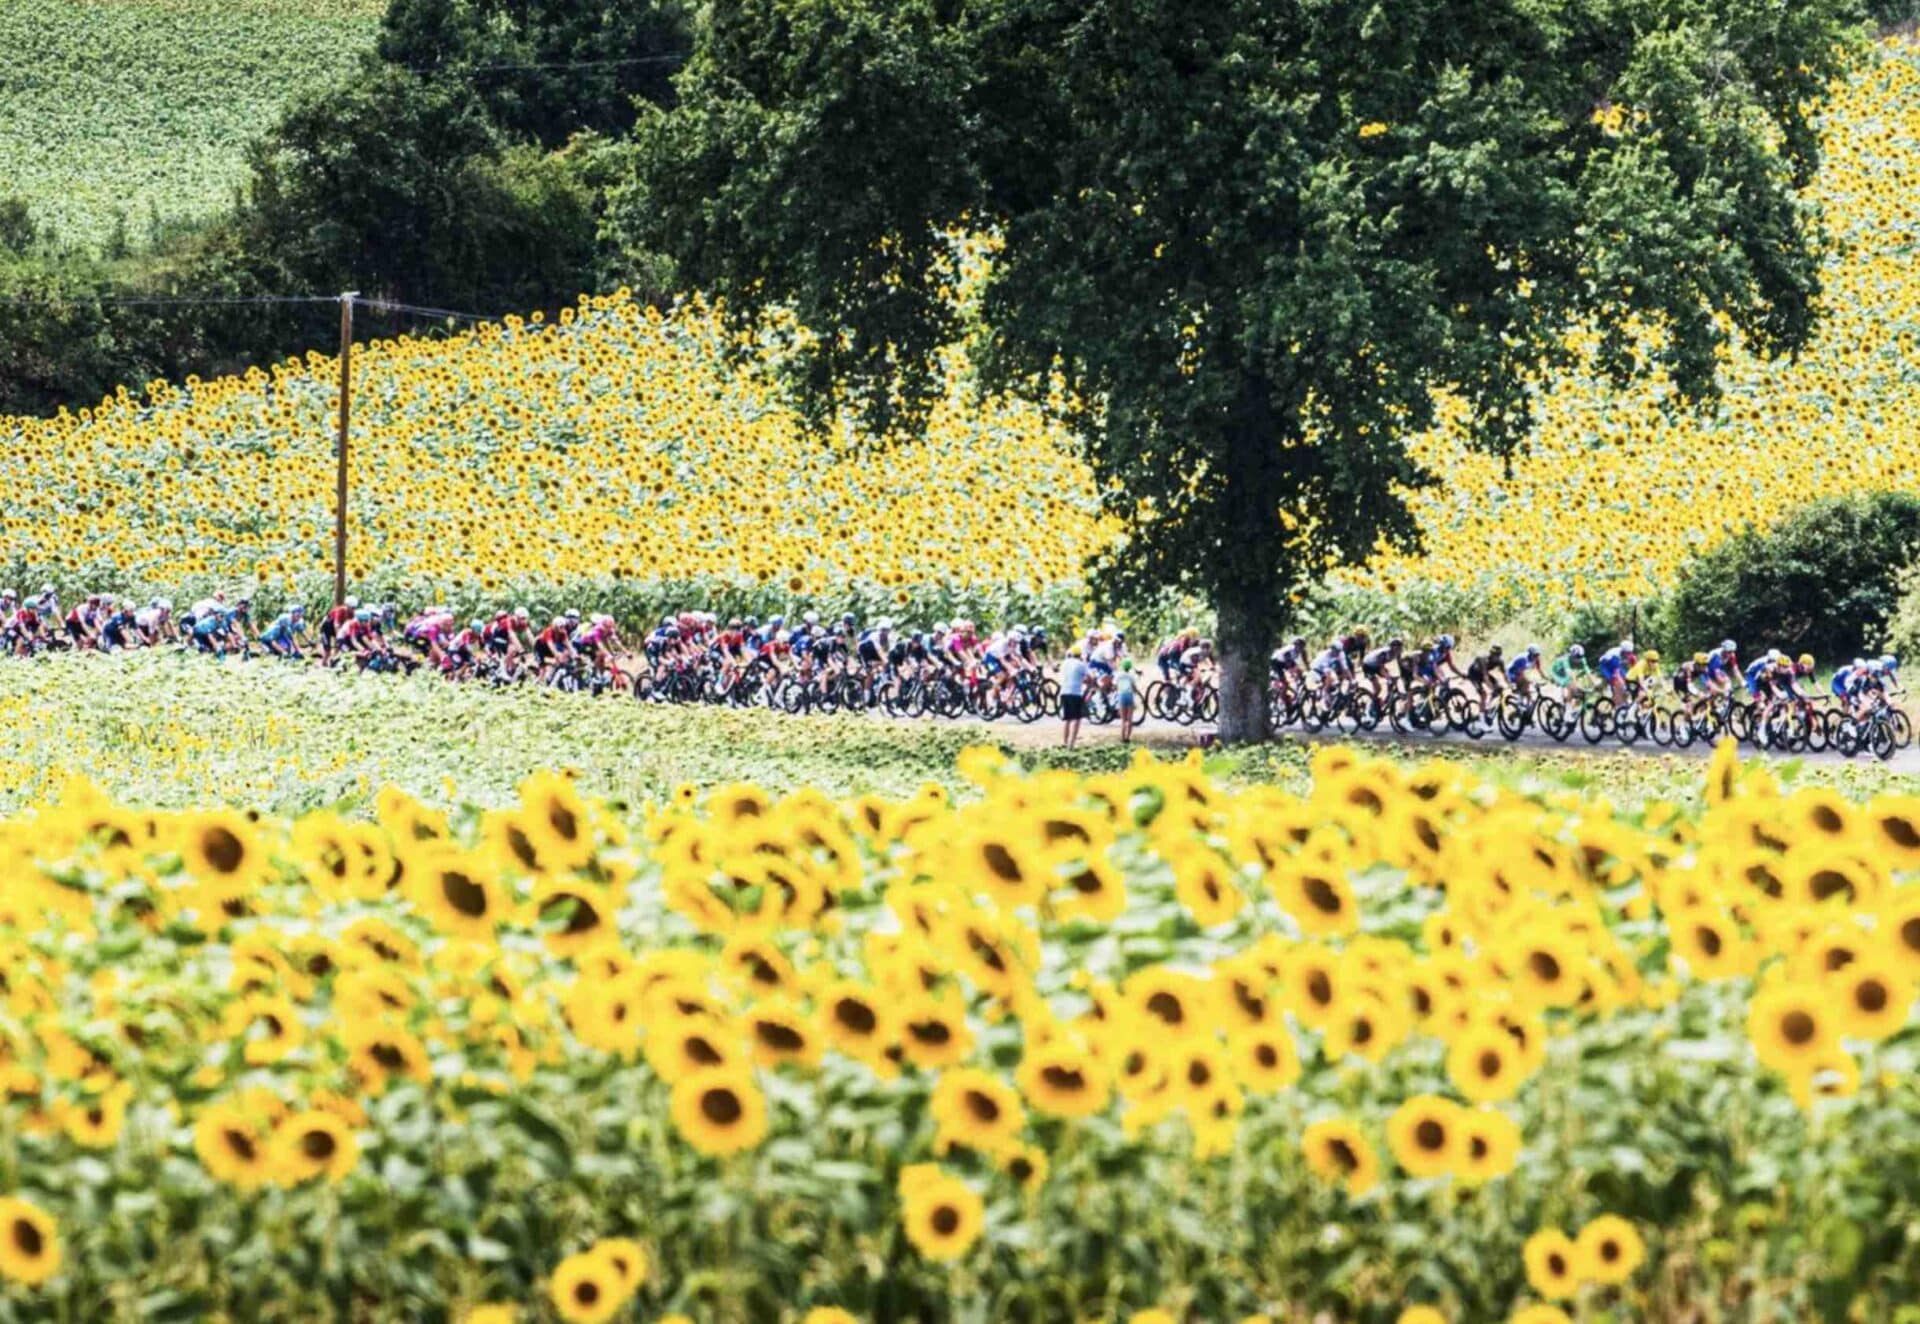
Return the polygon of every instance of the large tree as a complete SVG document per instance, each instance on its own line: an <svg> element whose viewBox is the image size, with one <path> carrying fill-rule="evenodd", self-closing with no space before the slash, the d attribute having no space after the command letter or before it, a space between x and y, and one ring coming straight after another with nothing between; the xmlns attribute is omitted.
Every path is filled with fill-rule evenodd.
<svg viewBox="0 0 1920 1324"><path fill-rule="evenodd" d="M1621 377L1658 364L1695 398L1707 394L1730 327L1766 354L1793 350L1808 336L1818 281L1816 230L1798 197L1819 150L1809 116L1841 66L1853 16L1845 0L831 0L712 0L674 108L641 119L622 223L745 316L769 304L787 305L814 331L799 382L820 409L852 403L886 426L910 429L940 385L934 356L965 329L947 297L947 233L986 232L1000 241L974 327L983 386L1039 388L1057 373L1127 539L1102 572L1107 583L1185 584L1217 605L1225 738L1265 734L1264 659L1297 592L1386 539L1413 537L1403 493L1421 480L1403 439L1432 420L1436 387L1466 399L1485 445L1507 449L1525 440L1529 375L1564 359L1570 326L1600 327L1602 363Z"/></svg>

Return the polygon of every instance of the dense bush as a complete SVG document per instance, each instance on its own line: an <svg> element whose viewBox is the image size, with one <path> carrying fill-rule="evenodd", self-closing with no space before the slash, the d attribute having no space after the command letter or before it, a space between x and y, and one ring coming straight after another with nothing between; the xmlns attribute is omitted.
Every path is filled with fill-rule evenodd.
<svg viewBox="0 0 1920 1324"><path fill-rule="evenodd" d="M1771 645L1792 652L1811 651L1823 660L1859 653L1881 639L1898 598L1897 572L1920 552L1920 498L1897 491L1811 502L1769 530L1745 530L1691 563L1667 607L1659 635L1675 644L1694 647L1729 635L1747 651Z"/></svg>

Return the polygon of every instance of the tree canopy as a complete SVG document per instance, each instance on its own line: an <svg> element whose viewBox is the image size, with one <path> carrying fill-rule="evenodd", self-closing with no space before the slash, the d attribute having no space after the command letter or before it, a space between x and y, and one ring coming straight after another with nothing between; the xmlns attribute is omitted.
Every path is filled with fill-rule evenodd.
<svg viewBox="0 0 1920 1324"><path fill-rule="evenodd" d="M1436 388L1465 400L1488 447L1521 445L1529 425L1527 381L1568 354L1569 327L1597 327L1601 362L1619 377L1658 367L1695 398L1711 393L1717 352L1735 332L1769 354L1794 350L1810 333L1818 286L1818 229L1798 198L1819 151L1811 116L1842 63L1855 14L1844 0L1279 0L713 0L673 108L642 116L618 223L637 243L673 254L687 280L722 294L739 317L782 304L810 328L800 386L819 408L848 404L909 431L939 386L935 357L965 329L950 298L952 233L988 234L998 245L973 328L982 388L1043 392L1056 379L1129 535L1102 573L1104 584L1178 584L1207 594L1219 609L1224 737L1264 734L1264 659L1296 595L1384 539L1414 538L1401 493L1422 480L1403 443L1434 417Z"/></svg>

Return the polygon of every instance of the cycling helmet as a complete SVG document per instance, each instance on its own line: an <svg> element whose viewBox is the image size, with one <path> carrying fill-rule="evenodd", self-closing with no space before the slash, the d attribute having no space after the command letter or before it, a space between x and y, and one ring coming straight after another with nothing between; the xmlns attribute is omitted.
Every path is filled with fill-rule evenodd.
<svg viewBox="0 0 1920 1324"><path fill-rule="evenodd" d="M1568 650L1568 658L1577 660L1584 659L1585 655L1584 646L1576 643L1570 646Z"/></svg>
<svg viewBox="0 0 1920 1324"><path fill-rule="evenodd" d="M378 619L379 613L371 608L363 608L356 613L356 620L363 623L373 623Z"/></svg>
<svg viewBox="0 0 1920 1324"><path fill-rule="evenodd" d="M1454 637L1449 634L1442 634L1439 638L1437 646L1443 650L1450 650L1454 647L1455 643Z"/></svg>
<svg viewBox="0 0 1920 1324"><path fill-rule="evenodd" d="M935 623L932 628L934 634L944 634L948 632L950 627L947 622L941 621Z"/></svg>
<svg viewBox="0 0 1920 1324"><path fill-rule="evenodd" d="M483 622L477 619L469 621L468 629L476 634L481 631L483 627Z"/></svg>
<svg viewBox="0 0 1920 1324"><path fill-rule="evenodd" d="M758 629L760 622L756 616L748 616L745 620L746 627L750 629Z"/></svg>
<svg viewBox="0 0 1920 1324"><path fill-rule="evenodd" d="M564 618L569 621L578 622L581 618L581 612L577 609L568 609L564 614Z"/></svg>
<svg viewBox="0 0 1920 1324"><path fill-rule="evenodd" d="M551 622L551 628L565 628L566 624L566 620L562 617L554 617Z"/></svg>
<svg viewBox="0 0 1920 1324"><path fill-rule="evenodd" d="M1709 655L1701 652L1697 652L1692 659L1694 665L1698 667L1707 665L1709 661Z"/></svg>
<svg viewBox="0 0 1920 1324"><path fill-rule="evenodd" d="M614 624L614 618L610 615L603 613L599 613L594 615L591 619L592 624L599 626L610 626Z"/></svg>
<svg viewBox="0 0 1920 1324"><path fill-rule="evenodd" d="M1537 660L1541 655L1541 650L1538 645L1530 645L1526 651L1526 656L1531 660Z"/></svg>
<svg viewBox="0 0 1920 1324"><path fill-rule="evenodd" d="M514 613L514 618L517 623L524 625L530 623L530 611L526 608L522 607L516 609Z"/></svg>
<svg viewBox="0 0 1920 1324"><path fill-rule="evenodd" d="M1296 650L1303 650L1307 644L1304 637L1295 635L1290 642L1290 646ZM1190 629L1187 633L1194 633Z"/></svg>
<svg viewBox="0 0 1920 1324"><path fill-rule="evenodd" d="M45 597L52 597L55 593L55 589L53 585L49 583L41 585L40 596Z"/></svg>
<svg viewBox="0 0 1920 1324"><path fill-rule="evenodd" d="M840 619L840 624L844 627L852 627L855 623L855 617L850 613L845 613Z"/></svg>
<svg viewBox="0 0 1920 1324"><path fill-rule="evenodd" d="M1644 655L1644 661L1650 664L1657 664L1661 659L1660 654L1657 649L1648 649Z"/></svg>
<svg viewBox="0 0 1920 1324"><path fill-rule="evenodd" d="M1388 641L1387 647L1391 650L1397 651L1405 649L1405 642L1401 637L1395 636Z"/></svg>
<svg viewBox="0 0 1920 1324"><path fill-rule="evenodd" d="M810 628L817 626L818 620L816 613L808 612L803 617L803 624Z"/></svg>
<svg viewBox="0 0 1920 1324"><path fill-rule="evenodd" d="M1803 653L1797 658L1796 663L1799 668L1806 671L1814 670L1815 660L1811 654Z"/></svg>
<svg viewBox="0 0 1920 1324"><path fill-rule="evenodd" d="M289 614L294 617L304 617L305 613L305 609L304 604L296 603L290 607Z"/></svg>
<svg viewBox="0 0 1920 1324"><path fill-rule="evenodd" d="M169 599L161 598L154 601L153 606L163 612L170 612L173 605Z"/></svg>
<svg viewBox="0 0 1920 1324"><path fill-rule="evenodd" d="M1622 640L1619 645L1621 651L1629 653L1635 652L1635 644L1631 637Z"/></svg>
<svg viewBox="0 0 1920 1324"><path fill-rule="evenodd" d="M784 616L777 616L770 617L768 623L769 628L777 629L781 627L785 624L785 620Z"/></svg>
<svg viewBox="0 0 1920 1324"><path fill-rule="evenodd" d="M728 623L727 629L732 630L738 630L743 628L743 623L740 618L731 618Z"/></svg>
<svg viewBox="0 0 1920 1324"><path fill-rule="evenodd" d="M662 619L662 629L671 629L676 628L676 619L670 616Z"/></svg>
<svg viewBox="0 0 1920 1324"><path fill-rule="evenodd" d="M1893 670L1897 669L1898 663L1898 659L1896 655L1889 654L1883 656L1879 659L1880 665L1889 670Z"/></svg>
<svg viewBox="0 0 1920 1324"><path fill-rule="evenodd" d="M1502 645L1494 644L1489 648L1489 657L1497 659L1503 655Z"/></svg>
<svg viewBox="0 0 1920 1324"><path fill-rule="evenodd" d="M1730 639L1724 639L1719 646L1719 651L1728 654L1732 654L1737 651L1735 643Z"/></svg>

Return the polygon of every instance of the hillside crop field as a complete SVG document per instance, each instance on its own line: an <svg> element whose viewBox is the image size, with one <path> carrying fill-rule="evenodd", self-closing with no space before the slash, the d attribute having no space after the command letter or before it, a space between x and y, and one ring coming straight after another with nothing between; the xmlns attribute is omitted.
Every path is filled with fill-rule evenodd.
<svg viewBox="0 0 1920 1324"><path fill-rule="evenodd" d="M807 436L771 385L724 362L731 343L710 310L695 303L665 318L619 297L587 300L554 326L515 322L446 339L376 342L357 356L354 577L482 606L508 590L546 595L571 585L636 616L693 593L767 611L801 600L872 613L913 603L929 620L964 609L1000 621L1078 600L1084 563L1116 536L1071 439L1026 404L971 399L961 364L926 445L884 448L844 431L827 443ZM1831 236L1821 328L1799 359L1767 364L1736 349L1725 360L1726 401L1711 418L1667 413L1672 389L1659 378L1623 394L1582 370L1541 385L1540 434L1512 471L1468 449L1458 415L1415 447L1442 481L1411 496L1428 545L1419 557L1385 552L1349 580L1396 593L1423 585L1466 591L1502 608L1613 603L1670 587L1685 561L1746 521L1767 522L1815 495L1920 486L1920 285L1913 261L1920 238L1920 47L1894 41L1869 54L1826 111L1826 165L1809 189ZM9 554L28 573L67 585L172 592L214 580L319 596L330 550L336 362L313 355L227 380L152 385L59 420L0 420L0 480L34 494L4 521ZM280 31L267 7L240 6L230 28ZM310 6L293 32L364 21ZM9 134L4 152L45 137Z"/></svg>
<svg viewBox="0 0 1920 1324"><path fill-rule="evenodd" d="M384 4L379 0L0 0L0 125L0 195L25 199L36 221L64 240L93 244L106 239L122 217L135 244L143 241L152 217L168 221L205 216L221 208L245 178L243 147L261 134L295 91L348 72L373 39Z"/></svg>

